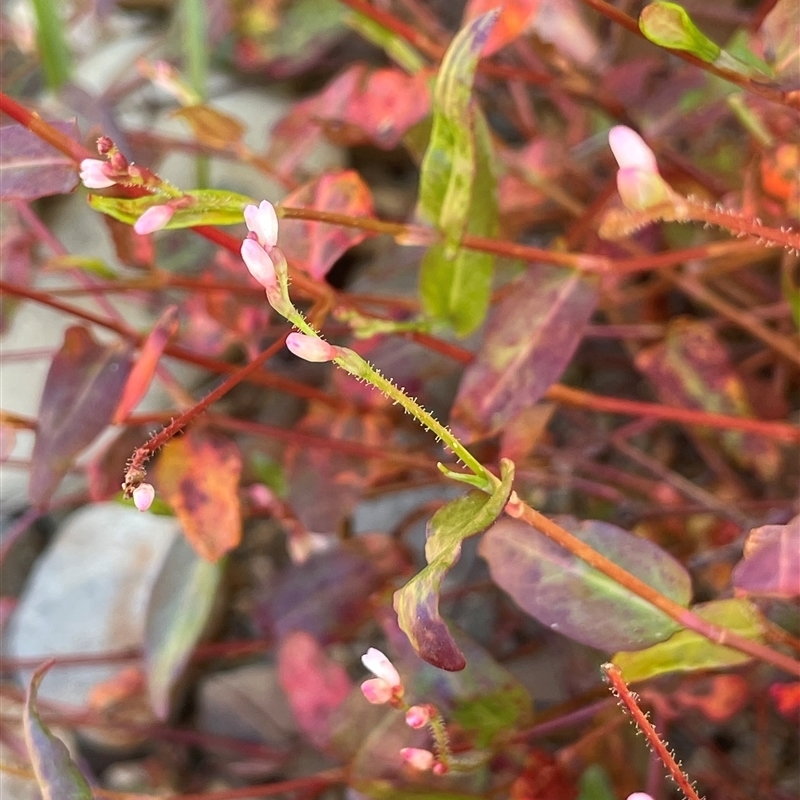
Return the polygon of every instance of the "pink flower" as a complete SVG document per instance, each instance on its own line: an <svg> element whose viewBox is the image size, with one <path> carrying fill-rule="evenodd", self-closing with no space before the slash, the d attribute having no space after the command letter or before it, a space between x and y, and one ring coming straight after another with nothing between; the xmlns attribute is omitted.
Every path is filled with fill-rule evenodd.
<svg viewBox="0 0 800 800"><path fill-rule="evenodd" d="M362 663L377 677L365 681L361 687L364 696L371 704L383 704L402 697L403 687L399 674L389 659L380 651L374 648L370 648L362 658Z"/></svg>
<svg viewBox="0 0 800 800"><path fill-rule="evenodd" d="M431 711L430 706L424 705L418 705L410 707L406 713L405 719L408 726L415 729L419 729L427 725L431 718Z"/></svg>
<svg viewBox="0 0 800 800"><path fill-rule="evenodd" d="M135 506L141 512L147 511L152 504L155 496L155 489L150 483L143 483L135 488L132 495Z"/></svg>
<svg viewBox="0 0 800 800"><path fill-rule="evenodd" d="M134 229L139 235L148 234L162 229L169 223L175 212L171 206L167 205L156 205L146 210L138 219L134 225Z"/></svg>
<svg viewBox="0 0 800 800"><path fill-rule="evenodd" d="M393 688L384 680L379 678L372 678L363 682L360 687L363 694L369 703L379 705L388 703L394 696Z"/></svg>
<svg viewBox="0 0 800 800"><path fill-rule="evenodd" d="M286 343L287 347L293 354L310 362L325 362L334 360L338 354L336 348L323 340L316 337L300 333L294 332L288 335ZM365 663L374 673L376 671L370 667Z"/></svg>
<svg viewBox="0 0 800 800"><path fill-rule="evenodd" d="M430 770L433 767L435 759L434 754L428 750L416 748L402 748L400 751L403 760L415 769L422 771Z"/></svg>
<svg viewBox="0 0 800 800"><path fill-rule="evenodd" d="M621 198L626 208L633 211L642 210L669 201L674 193L660 175L655 156L652 151L636 132L625 126L616 126L609 131L609 144L619 167L617 175L617 187Z"/></svg>
<svg viewBox="0 0 800 800"><path fill-rule="evenodd" d="M243 242L241 248L241 256L251 275L269 292L277 289L277 276L273 262L269 254L259 242L254 239L247 238Z"/></svg>
<svg viewBox="0 0 800 800"><path fill-rule="evenodd" d="M653 800L653 798L648 794L641 792L635 792L628 796L627 800Z"/></svg>
<svg viewBox="0 0 800 800"><path fill-rule="evenodd" d="M116 182L106 174L106 162L98 159L87 158L82 160L80 164L80 171L79 176L85 187L91 189L98 189L107 188L113 186Z"/></svg>
<svg viewBox="0 0 800 800"><path fill-rule="evenodd" d="M248 205L244 210L245 223L249 231L255 234L259 244L268 252L276 245L278 234L278 219L273 205L264 199L258 206Z"/></svg>

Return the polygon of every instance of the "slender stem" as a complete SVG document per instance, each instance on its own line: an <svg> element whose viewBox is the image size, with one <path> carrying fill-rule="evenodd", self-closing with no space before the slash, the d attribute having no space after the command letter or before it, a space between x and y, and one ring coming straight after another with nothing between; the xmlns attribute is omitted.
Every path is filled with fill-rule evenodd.
<svg viewBox="0 0 800 800"><path fill-rule="evenodd" d="M681 769L676 762L673 754L659 736L654 727L637 703L635 697L630 691L622 678L619 668L610 663L605 663L602 668L612 686L612 690L629 712L638 729L643 733L651 747L665 766L673 780L688 800L700 800L696 790L685 773Z"/></svg>

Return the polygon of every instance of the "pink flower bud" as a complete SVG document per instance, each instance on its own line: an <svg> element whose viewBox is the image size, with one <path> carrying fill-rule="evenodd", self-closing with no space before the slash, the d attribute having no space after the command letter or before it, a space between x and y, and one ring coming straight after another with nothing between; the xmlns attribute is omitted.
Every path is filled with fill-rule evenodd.
<svg viewBox="0 0 800 800"><path fill-rule="evenodd" d="M405 719L408 726L415 729L419 729L427 725L431 718L430 706L420 705L410 707L406 713Z"/></svg>
<svg viewBox="0 0 800 800"><path fill-rule="evenodd" d="M248 238L243 241L241 248L241 256L251 275L269 292L277 289L277 277L274 266L269 254L257 240Z"/></svg>
<svg viewBox="0 0 800 800"><path fill-rule="evenodd" d="M155 489L150 483L143 483L135 488L132 495L135 506L141 512L147 511L151 506L155 496Z"/></svg>
<svg viewBox="0 0 800 800"><path fill-rule="evenodd" d="M334 360L337 356L337 349L328 343L316 337L300 333L294 332L288 335L286 343L287 347L293 354L310 362L326 362ZM368 668L372 669L370 666L365 663Z"/></svg>
<svg viewBox="0 0 800 800"><path fill-rule="evenodd" d="M391 685L381 678L371 678L361 684L361 690L368 702L372 704L384 704L389 702L395 696Z"/></svg>
<svg viewBox="0 0 800 800"><path fill-rule="evenodd" d="M139 218L134 225L134 230L139 234L148 234L162 229L169 223L175 212L171 206L167 205L156 205L146 210Z"/></svg>
<svg viewBox="0 0 800 800"><path fill-rule="evenodd" d="M654 154L638 133L625 126L616 126L610 130L608 135L609 145L620 169L634 168L648 172L658 172L657 162Z"/></svg>
<svg viewBox="0 0 800 800"><path fill-rule="evenodd" d="M627 800L653 800L653 798L648 794L641 792L635 792L628 796Z"/></svg>
<svg viewBox="0 0 800 800"><path fill-rule="evenodd" d="M433 767L435 759L434 754L427 750L416 748L401 748L400 753L404 761L414 768L420 771L425 771L429 770Z"/></svg>
<svg viewBox="0 0 800 800"><path fill-rule="evenodd" d="M369 648L366 654L361 657L363 665L377 677L382 679L392 687L400 687L402 683L398 672L387 656L375 648Z"/></svg>
<svg viewBox="0 0 800 800"><path fill-rule="evenodd" d="M106 174L106 162L98 159L89 159L81 160L79 176L85 187L91 189L98 189L107 188L115 185L115 181Z"/></svg>
<svg viewBox="0 0 800 800"><path fill-rule="evenodd" d="M617 174L617 187L621 198L626 208L634 211L643 210L669 201L674 193L660 175L655 156L652 151L636 132L625 126L616 126L609 131L609 144L620 168Z"/></svg>
<svg viewBox="0 0 800 800"><path fill-rule="evenodd" d="M244 218L248 230L255 234L259 244L268 251L276 245L278 234L278 221L274 206L264 199L257 207L251 204L244 209Z"/></svg>

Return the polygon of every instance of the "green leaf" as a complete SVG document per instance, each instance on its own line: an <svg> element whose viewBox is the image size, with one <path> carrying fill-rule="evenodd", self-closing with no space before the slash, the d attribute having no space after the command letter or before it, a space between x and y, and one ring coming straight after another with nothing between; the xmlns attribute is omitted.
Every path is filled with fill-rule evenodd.
<svg viewBox="0 0 800 800"><path fill-rule="evenodd" d="M466 336L481 324L488 310L495 259L493 254L458 248L451 258L447 244L438 244L429 248L421 264L420 283L421 298L426 313L435 318L447 322L459 336ZM479 109L475 109L472 116L475 138L476 174L471 199L464 207L467 212L466 231L472 235L490 237L498 232L498 210L491 141L487 124Z"/></svg>
<svg viewBox="0 0 800 800"><path fill-rule="evenodd" d="M465 701L452 712L452 718L462 729L472 734L476 748L488 748L499 734L513 729L521 715L521 710L530 706L530 698L523 686L509 685Z"/></svg>
<svg viewBox="0 0 800 800"><path fill-rule="evenodd" d="M48 270L55 270L76 269L93 274L101 278L112 280L118 279L119 275L110 267L105 262L100 259L77 255L62 255L54 258L48 261L45 267Z"/></svg>
<svg viewBox="0 0 800 800"><path fill-rule="evenodd" d="M684 672L733 666L749 661L751 657L738 651L712 642L694 631L683 629L665 641L644 650L633 652L617 652L611 660L619 667L626 682L640 681L665 673L679 671ZM702 619L755 641L763 641L763 623L762 618L755 606L745 599L726 599L698 605L692 608L693 613Z"/></svg>
<svg viewBox="0 0 800 800"><path fill-rule="evenodd" d="M42 720L36 707L36 702L39 685L53 662L49 662L39 667L32 676L23 712L23 727L24 737L34 774L44 800L93 800L93 794L86 779L72 760L66 746L58 737L54 736Z"/></svg>
<svg viewBox="0 0 800 800"><path fill-rule="evenodd" d="M149 600L145 625L145 660L149 692L153 709L160 719L166 719L169 713L172 694L176 684L182 675L195 647L208 628L224 570L224 559L212 563L200 558L182 535L175 540L163 563Z"/></svg>
<svg viewBox="0 0 800 800"><path fill-rule="evenodd" d="M346 24L368 41L385 51L389 58L404 69L410 74L415 74L425 66L425 61L418 51L396 33L373 19L357 12L351 12L345 19Z"/></svg>
<svg viewBox="0 0 800 800"><path fill-rule="evenodd" d="M186 203L185 207L178 207L164 229L179 229L205 225L231 225L243 222L243 211L245 206L254 202L251 198L224 190L201 189L187 192L178 203ZM89 206L122 222L133 225L148 208L165 204L166 199L155 194L137 198L119 198L90 194L88 198Z"/></svg>
<svg viewBox="0 0 800 800"><path fill-rule="evenodd" d="M482 237L496 234L498 213L491 141L486 122L471 96L475 71L482 48L498 17L498 8L475 19L455 37L443 59L433 90L433 121L429 143L422 162L417 213L422 220L436 227L444 234L445 243L431 247L423 260L420 281L420 290L424 308L429 315L450 324L458 335L467 335L479 325L485 315L488 304L494 260L492 255L461 250L459 245L465 231Z"/></svg>
<svg viewBox="0 0 800 800"><path fill-rule="evenodd" d="M462 670L467 663L439 612L439 592L443 578L459 558L463 540L484 530L500 515L510 495L514 472L513 463L504 459L501 463L501 481L491 496L475 490L441 508L429 522L425 551L428 566L394 594L394 607L398 617L398 623L421 658L433 665L451 671Z"/></svg>
<svg viewBox="0 0 800 800"><path fill-rule="evenodd" d="M69 80L71 69L71 55L67 45L63 15L64 4L56 0L33 0L33 7L36 18L37 44L38 54L41 61L47 85L51 91L56 92Z"/></svg>
<svg viewBox="0 0 800 800"><path fill-rule="evenodd" d="M695 25L686 11L679 4L668 2L655 2L643 8L639 20L639 28L646 38L660 46L676 50L686 51L708 63L714 63L722 52L721 48L703 34Z"/></svg>
<svg viewBox="0 0 800 800"><path fill-rule="evenodd" d="M605 769L598 764L591 764L586 769L581 776L579 788L579 794L577 800L615 800L616 796L611 782Z"/></svg>

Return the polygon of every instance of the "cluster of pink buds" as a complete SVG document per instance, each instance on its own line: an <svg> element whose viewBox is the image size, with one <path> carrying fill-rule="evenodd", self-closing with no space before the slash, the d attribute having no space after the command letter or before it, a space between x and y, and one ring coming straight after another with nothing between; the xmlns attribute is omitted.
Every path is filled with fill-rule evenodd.
<svg viewBox="0 0 800 800"><path fill-rule="evenodd" d="M276 246L278 234L278 221L274 206L264 199L258 206L248 205L244 210L244 219L249 232L241 247L241 256L252 277L267 290L268 295L278 290L278 281L274 263L270 254Z"/></svg>
<svg viewBox="0 0 800 800"><path fill-rule="evenodd" d="M659 172L655 156L639 134L625 126L616 126L609 131L609 145L619 166L617 177L617 187L623 203L629 211L641 211L674 200L676 196L671 187L664 181Z"/></svg>
<svg viewBox="0 0 800 800"><path fill-rule="evenodd" d="M98 153L107 160L89 158L81 161L79 177L87 189L104 189L119 184L130 186L139 186L153 190L163 189L165 183L150 171L131 164L108 137L101 137L97 142ZM148 234L164 228L170 221L180 203L179 199L149 207L138 219L134 225L134 230L140 234Z"/></svg>
<svg viewBox="0 0 800 800"><path fill-rule="evenodd" d="M362 693L369 702L375 704L387 704L404 711L406 724L413 729L420 729L437 721L438 713L433 705L427 704L409 706L403 701L404 689L398 672L387 656L375 648L370 648L362 658L362 662L376 677L364 681L361 686ZM447 765L438 759L430 750L418 748L401 748L400 754L404 762L414 769L421 771L430 770L439 775L445 774L448 770Z"/></svg>

